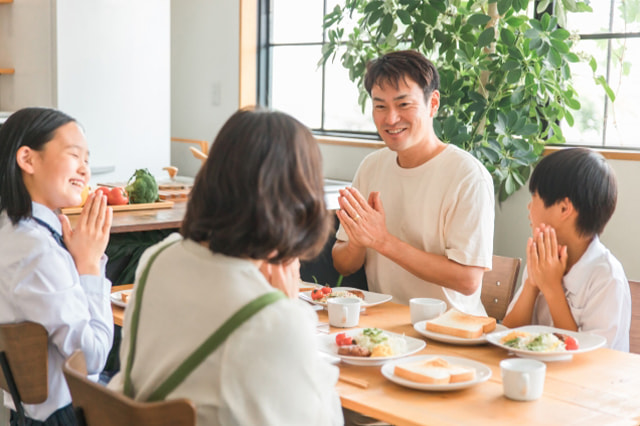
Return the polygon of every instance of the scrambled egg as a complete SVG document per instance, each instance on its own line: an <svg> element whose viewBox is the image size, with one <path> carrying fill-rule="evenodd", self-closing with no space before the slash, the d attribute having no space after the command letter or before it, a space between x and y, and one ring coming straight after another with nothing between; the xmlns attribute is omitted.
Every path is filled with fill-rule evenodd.
<svg viewBox="0 0 640 426"><path fill-rule="evenodd" d="M380 344L375 346L372 351L371 356L372 357L386 357L393 356L394 354L392 349L389 345L385 343L386 344Z"/></svg>

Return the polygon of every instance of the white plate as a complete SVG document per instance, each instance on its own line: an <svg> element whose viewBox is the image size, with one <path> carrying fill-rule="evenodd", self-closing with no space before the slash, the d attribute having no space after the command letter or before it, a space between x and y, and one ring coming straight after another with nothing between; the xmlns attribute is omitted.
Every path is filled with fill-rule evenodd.
<svg viewBox="0 0 640 426"><path fill-rule="evenodd" d="M383 330L387 334L392 337L400 338L404 338L407 344L407 349L406 353L396 355L388 357L367 357L347 356L338 354L338 347L335 340L337 333L326 335L319 335L318 338L320 351L339 357L343 362L355 365L368 366L379 365L389 361L405 357L413 354L423 349L427 345L422 339L418 339ZM364 328L357 328L339 333L346 333L347 336L355 336L361 333Z"/></svg>
<svg viewBox="0 0 640 426"><path fill-rule="evenodd" d="M479 362L459 357L440 355L424 355L406 358L397 361L386 363L381 369L381 373L389 380L397 384L414 389L429 391L450 391L462 389L487 381L491 377L492 373L491 369L487 366ZM476 369L476 378L470 381L445 384L429 384L416 382L399 377L394 374L394 367L399 364L429 359L434 357L438 357L445 360L454 365Z"/></svg>
<svg viewBox="0 0 640 426"><path fill-rule="evenodd" d="M110 297L111 301L114 305L122 307L126 307L127 303L123 302L121 294L125 292L130 294L132 291L131 289L127 290L123 290L111 293Z"/></svg>
<svg viewBox="0 0 640 426"><path fill-rule="evenodd" d="M458 345L478 345L487 343L486 333L477 338L463 338L444 334L431 331L426 329L426 320L415 323L414 328L417 332L426 337L438 341ZM508 328L498 323L495 330L496 331L508 330Z"/></svg>
<svg viewBox="0 0 640 426"><path fill-rule="evenodd" d="M364 308L373 306L378 305L389 301L392 299L391 295L376 293L349 287L337 287L333 290L343 291L356 290L362 292L364 296L364 300L362 304ZM322 306L326 308L328 303L324 302L314 301L311 296L311 291L299 292L299 298L308 302L314 304Z"/></svg>
<svg viewBox="0 0 640 426"><path fill-rule="evenodd" d="M578 354L594 350L603 346L606 344L606 338L595 334L579 332L574 332L547 326L534 325L530 325L503 331L494 332L487 335L487 341L495 345L515 354L520 357L536 359L543 361L553 361L570 360L574 354ZM503 336L513 331L522 331L530 333L562 333L573 337L577 340L579 349L563 352L544 352L516 349L505 345L500 342Z"/></svg>

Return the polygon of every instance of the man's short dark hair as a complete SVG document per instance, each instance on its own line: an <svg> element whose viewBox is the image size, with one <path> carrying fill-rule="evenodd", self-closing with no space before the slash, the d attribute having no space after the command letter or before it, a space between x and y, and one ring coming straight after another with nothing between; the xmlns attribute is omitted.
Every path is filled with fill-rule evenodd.
<svg viewBox="0 0 640 426"><path fill-rule="evenodd" d="M565 198L569 199L578 213L576 226L579 233L584 236L600 235L615 210L617 199L617 183L613 171L602 155L594 151L584 148L566 148L544 157L534 169L529 184L529 189L532 194L537 193L544 203L545 207L549 207Z"/></svg>
<svg viewBox="0 0 640 426"><path fill-rule="evenodd" d="M325 206L321 155L317 142L305 126L287 114L273 111L244 109L237 112L224 124L212 145L208 158L196 176L181 229L183 237L199 242L206 242L212 252L230 256L263 260L278 263L298 257L308 260L320 253L332 229L331 216Z"/></svg>
<svg viewBox="0 0 640 426"><path fill-rule="evenodd" d="M404 81L408 78L414 81L422 88L426 102L428 102L429 97L433 92L439 88L439 75L433 63L427 59L424 55L416 51L410 50L391 52L371 61L367 65L367 69L364 83L367 91L371 96L371 91L374 85L382 86L388 83L397 89L400 81Z"/></svg>

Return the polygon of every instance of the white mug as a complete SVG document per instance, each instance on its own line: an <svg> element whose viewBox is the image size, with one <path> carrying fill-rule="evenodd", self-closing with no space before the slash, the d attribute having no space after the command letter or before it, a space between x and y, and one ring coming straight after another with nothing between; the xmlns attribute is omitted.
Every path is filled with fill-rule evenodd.
<svg viewBox="0 0 640 426"><path fill-rule="evenodd" d="M540 398L543 392L546 369L546 365L542 362L537 360L520 358L513 358L500 361L501 374L503 383L504 394L507 398L519 401L531 401Z"/></svg>
<svg viewBox="0 0 640 426"><path fill-rule="evenodd" d="M412 298L410 301L410 312L412 325L418 322L435 318L444 313L446 309L446 304L443 300L431 298Z"/></svg>
<svg viewBox="0 0 640 426"><path fill-rule="evenodd" d="M328 298L327 304L328 310L329 324L334 327L339 327L344 328L353 327L358 326L361 306L361 300L357 298L344 297Z"/></svg>

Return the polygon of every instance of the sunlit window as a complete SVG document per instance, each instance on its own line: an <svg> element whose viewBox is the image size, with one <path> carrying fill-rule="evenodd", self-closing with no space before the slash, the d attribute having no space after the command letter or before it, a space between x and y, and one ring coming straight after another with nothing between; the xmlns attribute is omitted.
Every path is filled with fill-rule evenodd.
<svg viewBox="0 0 640 426"><path fill-rule="evenodd" d="M363 113L358 103L358 90L340 63L338 54L334 62L329 61L325 66L317 66L325 40L322 28L323 16L341 0L258 0L260 7L259 103L291 114L318 133L375 137L376 133L371 116L370 102ZM633 100L640 99L640 0L591 0L592 13L572 13L567 18L568 30L581 37L574 49L593 56L597 64L597 73L603 77L615 95L615 102L609 101L602 87L594 82L593 71L587 62L572 64L574 86L580 95L581 109L573 112L575 123L572 128L563 122L563 131L567 144L598 146L639 148L640 142L634 124L640 123L640 110Z"/></svg>

